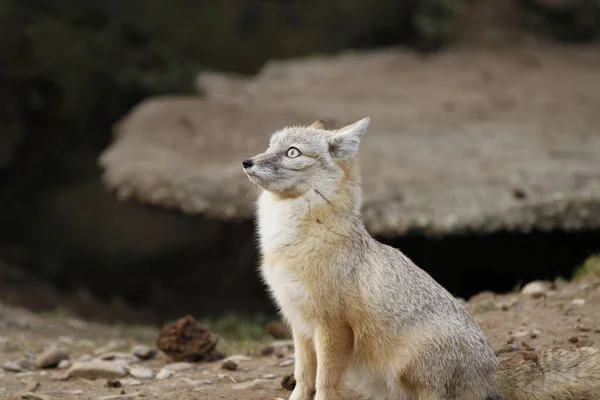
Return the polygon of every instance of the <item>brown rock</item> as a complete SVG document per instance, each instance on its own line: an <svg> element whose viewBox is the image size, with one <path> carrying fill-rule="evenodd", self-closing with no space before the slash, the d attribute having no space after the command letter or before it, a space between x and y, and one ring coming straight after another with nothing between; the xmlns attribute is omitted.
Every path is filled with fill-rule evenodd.
<svg viewBox="0 0 600 400"><path fill-rule="evenodd" d="M296 385L296 381L293 373L286 375L282 378L281 384L282 388L287 389L285 390L293 391Z"/></svg>
<svg viewBox="0 0 600 400"><path fill-rule="evenodd" d="M107 379L106 386L109 388L120 388L122 387L122 383L118 380L114 379L109 379L108 381Z"/></svg>
<svg viewBox="0 0 600 400"><path fill-rule="evenodd" d="M267 333L276 339L287 339L291 338L291 333L287 325L283 323L279 322L271 322L267 324L266 329Z"/></svg>
<svg viewBox="0 0 600 400"><path fill-rule="evenodd" d="M235 361L231 360L227 360L223 362L221 367L225 370L234 371L238 369L238 365Z"/></svg>
<svg viewBox="0 0 600 400"><path fill-rule="evenodd" d="M275 349L274 346L270 345L269 345L265 347L261 350L261 355L263 356L267 356L273 354Z"/></svg>
<svg viewBox="0 0 600 400"><path fill-rule="evenodd" d="M192 316L188 315L176 321L174 324L165 324L162 329L157 342L157 347L168 356L175 361L195 362L202 361L212 361L224 358L221 354L217 353L215 349L219 338L217 334L208 330L192 317Z"/></svg>

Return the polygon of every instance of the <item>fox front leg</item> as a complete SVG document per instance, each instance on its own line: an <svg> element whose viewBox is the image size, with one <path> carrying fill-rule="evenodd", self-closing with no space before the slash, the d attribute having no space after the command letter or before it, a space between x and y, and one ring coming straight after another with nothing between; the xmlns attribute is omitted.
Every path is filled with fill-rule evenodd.
<svg viewBox="0 0 600 400"><path fill-rule="evenodd" d="M352 352L353 344L353 334L348 326L333 325L331 326L323 326L318 329L315 339L317 359L317 368L316 393L315 400L340 400L340 395L342 378L348 366Z"/></svg>
<svg viewBox="0 0 600 400"><path fill-rule="evenodd" d="M296 330L293 330L295 353L295 359L294 376L296 380L296 385L289 400L312 400L315 392L317 364L315 349L313 341L309 338L298 334Z"/></svg>

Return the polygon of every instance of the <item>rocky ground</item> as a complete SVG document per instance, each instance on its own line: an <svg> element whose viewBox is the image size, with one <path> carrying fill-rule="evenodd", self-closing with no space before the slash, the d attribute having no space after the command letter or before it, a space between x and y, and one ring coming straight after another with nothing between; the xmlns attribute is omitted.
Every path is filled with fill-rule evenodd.
<svg viewBox="0 0 600 400"><path fill-rule="evenodd" d="M188 362L171 359L165 353L155 350L159 330L151 327L107 325L75 319L63 314L56 313L39 315L18 308L2 306L0 312L0 389L0 399L31 399L46 400L69 399L182 399L223 399L272 400L288 397L290 392L281 384L293 370L293 357L290 341L280 340L272 343L254 342L237 345L231 341L217 350L226 352L227 358L208 362ZM508 294L480 293L465 303L476 320L484 329L498 354L556 346L567 347L600 344L600 278L584 277L570 283L564 281L548 282L536 281ZM358 400L361 396L348 393L346 398Z"/></svg>

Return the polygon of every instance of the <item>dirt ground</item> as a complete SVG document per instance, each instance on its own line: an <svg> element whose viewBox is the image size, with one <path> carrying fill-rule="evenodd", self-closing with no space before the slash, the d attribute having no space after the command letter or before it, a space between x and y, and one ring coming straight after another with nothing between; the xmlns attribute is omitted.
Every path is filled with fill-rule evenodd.
<svg viewBox="0 0 600 400"><path fill-rule="evenodd" d="M260 354L265 343L247 346L246 354L230 354L239 366L234 372L222 369L222 361L193 364L189 370L179 371L165 379L135 379L130 376L117 378L116 387L110 388L106 379L73 378L61 381L66 371L57 369L29 370L18 373L0 370L0 399L34 399L47 400L70 399L133 399L137 398L174 400L217 399L271 400L288 397L290 392L281 387L282 378L293 371L293 357L290 349L265 356ZM585 278L572 283L559 281L548 284L538 297L518 291L502 295L482 293L471 298L466 305L478 323L482 326L495 350L540 349L551 346L570 347L600 343L600 278ZM136 326L112 326L78 320L57 314L40 315L12 307L3 306L0 310L0 364L17 359L29 352L37 353L53 345L60 347L69 353L71 360L77 360L83 357L98 357L109 352L116 352L116 358L127 358L133 345L140 344L154 346L158 333L156 328ZM152 370L155 375L166 365L173 362L160 352L154 359L147 361L132 361L128 368L141 367ZM362 399L358 394L347 393L347 399Z"/></svg>

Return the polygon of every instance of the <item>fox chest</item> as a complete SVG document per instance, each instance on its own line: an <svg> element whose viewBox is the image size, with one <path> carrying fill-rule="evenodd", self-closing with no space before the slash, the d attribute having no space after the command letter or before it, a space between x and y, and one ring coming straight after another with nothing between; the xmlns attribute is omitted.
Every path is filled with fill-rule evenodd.
<svg viewBox="0 0 600 400"><path fill-rule="evenodd" d="M294 330L305 335L311 337L316 325L313 307L311 303L311 295L307 286L302 282L290 271L284 267L278 266L263 266L262 273L264 279L268 285L271 293L285 318L291 323Z"/></svg>

